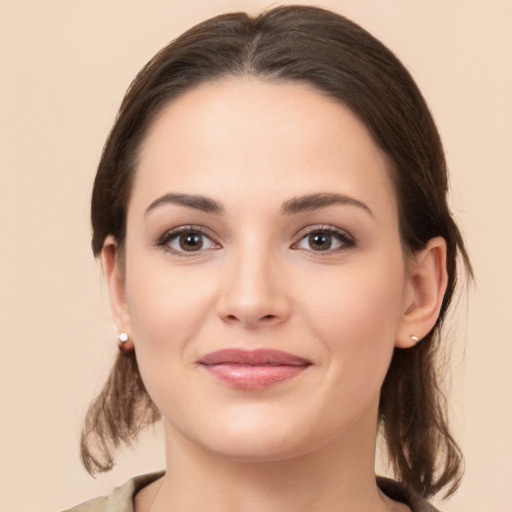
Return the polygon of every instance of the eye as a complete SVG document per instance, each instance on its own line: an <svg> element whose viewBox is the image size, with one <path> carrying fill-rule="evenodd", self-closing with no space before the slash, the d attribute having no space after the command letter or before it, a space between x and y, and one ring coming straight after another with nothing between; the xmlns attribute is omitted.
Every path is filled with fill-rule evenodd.
<svg viewBox="0 0 512 512"><path fill-rule="evenodd" d="M299 241L292 246L292 248L317 252L332 252L354 246L355 242L352 237L343 231L330 227L328 228L317 228L309 230Z"/></svg>
<svg viewBox="0 0 512 512"><path fill-rule="evenodd" d="M180 255L192 255L191 253L201 252L207 250L220 248L220 245L215 242L200 228L185 226L177 228L166 233L160 238L157 245Z"/></svg>

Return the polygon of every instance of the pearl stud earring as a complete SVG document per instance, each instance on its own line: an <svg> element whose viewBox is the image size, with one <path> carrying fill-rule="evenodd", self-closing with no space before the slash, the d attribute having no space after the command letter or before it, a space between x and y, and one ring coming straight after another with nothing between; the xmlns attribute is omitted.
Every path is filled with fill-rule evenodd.
<svg viewBox="0 0 512 512"><path fill-rule="evenodd" d="M129 337L127 333L123 332L119 334L118 339L118 346L119 350L123 353L128 353L129 349L126 345L129 339Z"/></svg>

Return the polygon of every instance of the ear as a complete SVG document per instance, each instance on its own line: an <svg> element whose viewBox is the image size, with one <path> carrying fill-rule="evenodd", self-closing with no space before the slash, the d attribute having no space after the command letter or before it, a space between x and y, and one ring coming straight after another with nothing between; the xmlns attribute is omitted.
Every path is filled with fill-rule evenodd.
<svg viewBox="0 0 512 512"><path fill-rule="evenodd" d="M118 336L123 332L128 334L129 339L124 345L125 350L133 348L131 337L131 330L129 310L126 300L125 273L124 268L124 258L115 240L112 236L108 236L105 241L101 253L103 269L108 286L112 313Z"/></svg>
<svg viewBox="0 0 512 512"><path fill-rule="evenodd" d="M446 241L441 237L437 237L430 240L424 249L414 254L410 259L408 267L408 290L402 318L398 331L395 345L400 348L410 348L427 335L434 326L438 318L447 286L448 278L446 267Z"/></svg>

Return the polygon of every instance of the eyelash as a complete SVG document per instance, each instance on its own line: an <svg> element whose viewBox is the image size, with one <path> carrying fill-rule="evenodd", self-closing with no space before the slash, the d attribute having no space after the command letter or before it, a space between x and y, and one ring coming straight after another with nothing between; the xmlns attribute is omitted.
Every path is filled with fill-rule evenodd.
<svg viewBox="0 0 512 512"><path fill-rule="evenodd" d="M205 229L200 226L190 225L184 225L186 226L181 226L166 232L157 240L156 246L173 254L182 257L189 257L196 256L200 253L205 252L202 248L197 251L180 251L171 247L170 244L174 239L178 239L182 234L197 234L210 240L214 244L220 246L220 245L213 241L212 236Z"/></svg>
<svg viewBox="0 0 512 512"><path fill-rule="evenodd" d="M356 245L356 241L350 234L345 231L332 226L322 225L307 227L297 235L298 240L291 245L292 249L310 252L317 256L326 256L335 253L344 251ZM209 232L200 226L188 225L181 226L166 232L158 239L155 245L162 249L180 257L192 257L215 248L203 249L202 247L196 251L177 250L171 247L170 243L184 234L199 235L209 240L213 244L221 248L220 244L214 241ZM333 249L320 250L306 249L297 247L302 241L314 234L323 234L334 238L342 245Z"/></svg>
<svg viewBox="0 0 512 512"><path fill-rule="evenodd" d="M329 225L319 225L315 226L310 226L301 231L297 236L300 238L291 246L297 250L302 250L314 253L315 256L327 256L336 253L342 252L355 246L357 241L347 232ZM320 250L306 249L302 249L296 246L300 244L305 239L314 234L323 234L335 238L340 244L340 246L333 249Z"/></svg>

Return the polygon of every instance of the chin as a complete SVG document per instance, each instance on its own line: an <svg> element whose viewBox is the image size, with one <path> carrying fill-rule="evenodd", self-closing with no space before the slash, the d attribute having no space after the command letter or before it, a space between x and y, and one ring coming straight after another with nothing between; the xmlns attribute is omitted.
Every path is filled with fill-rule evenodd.
<svg viewBox="0 0 512 512"><path fill-rule="evenodd" d="M260 462L284 460L303 455L322 445L331 437L333 433L325 432L320 429L310 430L311 421L307 421L306 417L295 417L282 411L271 411L266 407L253 407L235 411L227 412L210 423L196 422L192 430L180 430L181 434L194 444L209 453L224 458L249 462Z"/></svg>
<svg viewBox="0 0 512 512"><path fill-rule="evenodd" d="M256 435L241 435L235 436L230 433L224 433L223 439L208 440L204 440L203 448L219 457L244 462L269 462L289 459L302 455L308 451L302 444L299 439L284 439L280 436L264 432L260 432Z"/></svg>

